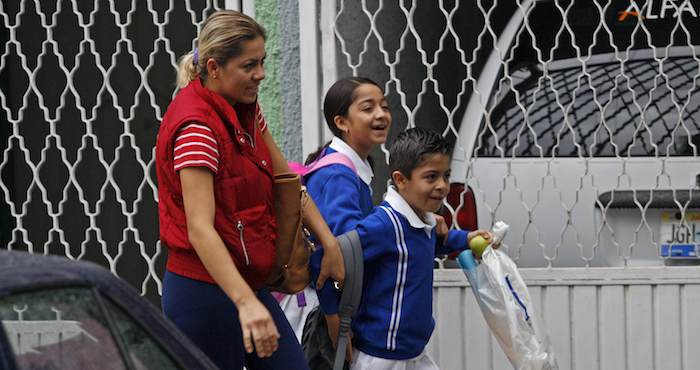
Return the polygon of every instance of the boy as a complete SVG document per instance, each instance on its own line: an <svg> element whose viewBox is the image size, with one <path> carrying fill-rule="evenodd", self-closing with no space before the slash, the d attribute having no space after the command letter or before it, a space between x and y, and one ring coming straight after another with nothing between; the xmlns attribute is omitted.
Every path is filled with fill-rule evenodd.
<svg viewBox="0 0 700 370"><path fill-rule="evenodd" d="M351 369L356 370L364 369L379 370L437 369L436 365L424 350L435 325L432 316L433 265L435 254L445 254L466 249L470 239L479 234L490 240L490 233L480 230L469 232L458 230L448 231L441 217L432 214L439 209L449 190L450 158L449 144L438 133L415 127L400 134L391 146L389 163L392 182L384 201L356 226L363 247L364 265L364 282L362 302L352 322L354 354Z"/></svg>

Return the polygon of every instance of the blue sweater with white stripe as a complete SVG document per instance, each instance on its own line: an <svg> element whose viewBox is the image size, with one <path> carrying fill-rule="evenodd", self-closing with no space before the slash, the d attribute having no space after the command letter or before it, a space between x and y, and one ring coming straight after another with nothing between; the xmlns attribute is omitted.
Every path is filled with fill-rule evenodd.
<svg viewBox="0 0 700 370"><path fill-rule="evenodd" d="M455 230L449 232L447 240L443 243L436 235L433 227L416 227L408 219L416 214L408 217L395 209L388 201L384 201L366 218L358 223L357 228L363 248L364 264L364 276L362 302L352 322L353 344L358 350L373 356L387 359L402 360L414 358L422 353L430 338L435 324L432 315L433 274L434 256L467 249L467 232ZM407 206L395 207L405 210Z"/></svg>
<svg viewBox="0 0 700 370"><path fill-rule="evenodd" d="M373 206L371 189L353 170L342 164L333 164L315 171L306 178L307 191L314 200L321 214L334 235L340 235L355 228L358 222L366 217L371 211ZM340 295L328 282L318 293L321 307L326 314L337 314ZM318 277L324 250L320 248L311 256L310 265L314 283ZM327 148L324 155L336 152L333 148Z"/></svg>

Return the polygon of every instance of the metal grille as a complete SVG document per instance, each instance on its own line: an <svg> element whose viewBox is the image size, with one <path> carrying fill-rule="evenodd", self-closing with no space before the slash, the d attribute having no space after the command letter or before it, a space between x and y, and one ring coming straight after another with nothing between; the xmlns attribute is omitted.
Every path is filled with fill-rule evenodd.
<svg viewBox="0 0 700 370"><path fill-rule="evenodd" d="M317 98L339 77L363 74L383 84L395 118L387 144L372 154L378 164L374 193L379 199L386 189L388 150L393 138L408 127L419 126L435 129L455 144L452 181L468 185L475 194L479 228L488 229L498 219L512 225L503 247L523 267L553 267L695 264L698 251L694 231L698 207L696 177L700 172L697 158L699 101L697 82L700 70L698 2L690 1L665 1L559 0L545 1L451 0L427 1L337 0L301 8L319 15L322 86ZM466 211L463 199L460 204L445 205L450 213Z"/></svg>
<svg viewBox="0 0 700 370"><path fill-rule="evenodd" d="M698 172L697 82L700 63L698 56L698 4L690 1L552 1L444 0L436 1L341 0L300 2L301 45L322 54L317 59L302 51L302 93L305 116L318 123L320 95L339 75L367 75L384 84L395 118L389 141L407 127L422 126L438 130L454 143L453 180L469 185L475 193L480 227L487 228L498 219L512 225L504 248L523 266L579 266L645 263L672 263L677 260L658 257L666 229L681 236L690 234L699 218L695 179ZM175 58L189 50L206 14L225 5L223 1L56 1L21 0L0 3L0 120L0 190L0 243L14 249L57 254L100 262L150 296L159 294L163 254L158 242L155 171L153 149L159 121L174 92ZM379 197L385 190L387 146L372 152L378 163L375 193ZM303 136L305 152L323 141L317 127ZM445 207L451 212L464 210L464 203Z"/></svg>
<svg viewBox="0 0 700 370"><path fill-rule="evenodd" d="M64 255L72 259L86 259L102 264L157 302L160 291L164 255L158 241L157 192L154 162L154 147L158 125L174 92L176 58L190 50L206 15L225 6L224 1L86 1L66 0L54 2L23 0L0 3L0 101L3 113L0 118L0 190L0 245L17 250Z"/></svg>

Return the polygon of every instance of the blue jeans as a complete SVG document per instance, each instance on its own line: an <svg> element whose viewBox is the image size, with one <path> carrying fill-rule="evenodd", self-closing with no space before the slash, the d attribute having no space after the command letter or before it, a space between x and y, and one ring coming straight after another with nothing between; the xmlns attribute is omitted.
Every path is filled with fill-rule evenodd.
<svg viewBox="0 0 700 370"><path fill-rule="evenodd" d="M239 370L245 365L248 370L296 369L308 370L309 368L300 345L279 304L265 288L257 291L257 297L269 311L276 325L280 335L278 348L271 357L259 358L255 352L247 354L243 346L242 332L236 307L224 292L216 285L191 279L166 271L164 281L162 304L164 314L222 370L234 369Z"/></svg>

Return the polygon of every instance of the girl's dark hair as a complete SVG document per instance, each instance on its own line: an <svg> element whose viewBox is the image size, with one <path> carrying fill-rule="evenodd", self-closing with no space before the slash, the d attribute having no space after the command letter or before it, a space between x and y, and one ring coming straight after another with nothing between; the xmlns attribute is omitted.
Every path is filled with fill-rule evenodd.
<svg viewBox="0 0 700 370"><path fill-rule="evenodd" d="M365 84L370 84L376 86L382 91L384 90L374 81L365 77L350 77L338 80L330 87L325 96L323 104L323 111L326 123L331 132L337 137L342 138L343 133L336 125L334 121L336 116L346 117L350 106L356 98L355 92L358 86ZM307 165L317 159L330 143L330 141L315 152L310 154L305 161Z"/></svg>

